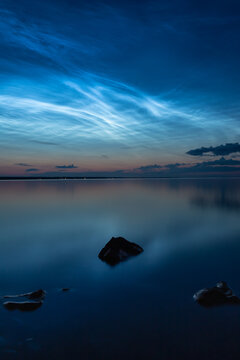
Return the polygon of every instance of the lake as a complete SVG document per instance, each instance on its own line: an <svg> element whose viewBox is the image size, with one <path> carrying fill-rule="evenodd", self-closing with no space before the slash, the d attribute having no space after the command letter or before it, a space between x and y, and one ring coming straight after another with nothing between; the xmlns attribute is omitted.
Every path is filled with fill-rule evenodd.
<svg viewBox="0 0 240 360"><path fill-rule="evenodd" d="M193 294L201 288L214 286L218 280L225 280L236 294L240 296L240 179L172 179L33 181L0 181L0 295L24 293L42 288L47 292L43 305L34 312L9 311L3 307L3 298L0 305L0 359L82 359L93 360L148 359L152 360L199 359L240 359L240 306L222 306L205 309L193 301ZM98 253L112 236L121 236L144 247L144 253L112 267L98 259ZM61 288L71 288L64 293Z"/></svg>

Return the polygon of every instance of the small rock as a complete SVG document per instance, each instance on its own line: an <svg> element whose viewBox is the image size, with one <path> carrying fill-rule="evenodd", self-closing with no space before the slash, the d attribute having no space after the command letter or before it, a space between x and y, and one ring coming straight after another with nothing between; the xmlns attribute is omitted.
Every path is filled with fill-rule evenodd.
<svg viewBox="0 0 240 360"><path fill-rule="evenodd" d="M24 294L25 298L26 296L27 298L32 300L37 299L44 299L44 298L46 294L46 292L44 290L40 289L39 290L32 292Z"/></svg>
<svg viewBox="0 0 240 360"><path fill-rule="evenodd" d="M121 262L126 260L130 257L135 256L143 252L143 249L138 245L132 242L130 242L122 237L112 237L111 239L100 252L98 256L101 260L113 266Z"/></svg>
<svg viewBox="0 0 240 360"><path fill-rule="evenodd" d="M28 338L24 341L29 342L33 340L33 338Z"/></svg>
<svg viewBox="0 0 240 360"><path fill-rule="evenodd" d="M65 292L70 291L70 288L62 288L62 291Z"/></svg>
<svg viewBox="0 0 240 360"><path fill-rule="evenodd" d="M28 301L22 302L9 302L11 301L3 303L4 307L8 310L13 311L11 310L29 311L33 311L37 309L42 305L42 301L37 301L32 302Z"/></svg>
<svg viewBox="0 0 240 360"><path fill-rule="evenodd" d="M23 294L13 295L5 295L4 298L14 298L25 297L31 300L41 299L45 299L44 298L46 294L46 292L44 290L40 289L36 291Z"/></svg>
<svg viewBox="0 0 240 360"><path fill-rule="evenodd" d="M233 294L231 289L230 289L225 281L220 281L214 287L210 288L205 288L195 293L193 297L196 302L203 306L208 307L223 305L228 304L240 304L240 300L237 296Z"/></svg>

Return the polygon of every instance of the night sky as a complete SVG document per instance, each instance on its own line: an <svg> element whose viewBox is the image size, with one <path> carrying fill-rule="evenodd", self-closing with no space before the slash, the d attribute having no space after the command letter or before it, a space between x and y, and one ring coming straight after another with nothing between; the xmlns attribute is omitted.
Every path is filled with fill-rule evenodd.
<svg viewBox="0 0 240 360"><path fill-rule="evenodd" d="M0 176L161 176L240 175L240 105L239 101L240 87L240 1L159 0L155 1L114 0L110 1L36 0L2 0L0 7Z"/></svg>

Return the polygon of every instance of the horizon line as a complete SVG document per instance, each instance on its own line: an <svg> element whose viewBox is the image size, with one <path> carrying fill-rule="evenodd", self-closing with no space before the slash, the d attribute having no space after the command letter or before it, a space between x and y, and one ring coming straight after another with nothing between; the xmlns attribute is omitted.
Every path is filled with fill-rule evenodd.
<svg viewBox="0 0 240 360"><path fill-rule="evenodd" d="M37 177L11 176L0 176L0 181L33 180L111 180L118 179L116 180L122 179L126 180L127 179L178 179L239 179L240 177L239 175L235 175L227 176L229 175L214 176L210 176L204 175L206 176L162 176L158 177L154 176L94 176L79 176L81 177L72 176L64 177L66 176L58 177L41 177L35 176Z"/></svg>

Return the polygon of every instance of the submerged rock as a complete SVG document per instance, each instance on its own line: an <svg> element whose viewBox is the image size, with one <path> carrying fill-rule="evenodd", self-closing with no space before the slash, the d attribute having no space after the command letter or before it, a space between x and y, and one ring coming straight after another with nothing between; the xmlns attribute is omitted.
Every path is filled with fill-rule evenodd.
<svg viewBox="0 0 240 360"><path fill-rule="evenodd" d="M46 292L44 290L40 289L39 290L32 292L22 294L14 295L5 295L4 298L14 298L25 297L31 300L41 299L45 299L44 298L46 294Z"/></svg>
<svg viewBox="0 0 240 360"><path fill-rule="evenodd" d="M42 305L42 301L30 301L18 302L12 301L14 302L9 301L4 303L3 302L4 307L8 310L12 311L14 310L27 311L33 311L37 309Z"/></svg>
<svg viewBox="0 0 240 360"><path fill-rule="evenodd" d="M122 237L112 237L111 239L104 247L100 252L98 256L101 260L113 266L121 262L126 260L130 257L135 256L143 252L143 249L138 245L132 242L130 242Z"/></svg>
<svg viewBox="0 0 240 360"><path fill-rule="evenodd" d="M193 297L196 302L203 306L208 307L223 305L228 304L240 304L240 299L234 294L225 281L220 281L214 287L210 288L205 288L195 293Z"/></svg>

